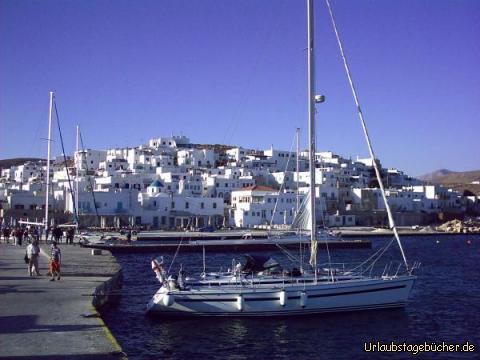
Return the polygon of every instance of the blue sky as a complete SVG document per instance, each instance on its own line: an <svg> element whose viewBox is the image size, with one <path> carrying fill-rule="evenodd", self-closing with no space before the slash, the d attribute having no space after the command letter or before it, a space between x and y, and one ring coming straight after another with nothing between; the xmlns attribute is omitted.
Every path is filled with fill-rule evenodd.
<svg viewBox="0 0 480 360"><path fill-rule="evenodd" d="M86 147L101 148L136 145L158 136L183 133L196 143L223 143L263 149L273 147L289 150L296 126L302 129L304 147L306 143L306 2L298 0L190 0L153 1L95 0L71 1L35 0L0 0L0 158L27 156L45 157L49 90L56 90L58 108L67 149L73 152L75 125L80 124ZM478 142L480 128L480 1L413 0L367 1L332 0L332 4L376 151L384 166L400 168L410 174L417 175L441 168L462 171L480 168ZM324 2L316 0L316 78L318 93L326 94L327 102L318 107L317 143L319 150L331 150L348 157L367 156L367 151ZM54 142L54 154L61 153L59 141Z"/></svg>

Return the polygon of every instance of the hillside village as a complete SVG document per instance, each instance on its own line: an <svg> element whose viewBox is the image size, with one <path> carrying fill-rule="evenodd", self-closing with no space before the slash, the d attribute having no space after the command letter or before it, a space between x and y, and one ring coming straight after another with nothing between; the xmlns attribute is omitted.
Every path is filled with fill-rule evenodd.
<svg viewBox="0 0 480 360"><path fill-rule="evenodd" d="M172 136L152 139L145 145L105 150L86 149L77 152L65 162L63 154L53 161L50 169L51 183L49 206L53 219L58 223L74 220L77 212L80 226L122 227L133 226L155 229L178 229L210 227L246 228L267 226L287 227L293 222L301 202L308 190L309 180L307 151L298 153L273 149L261 150L221 145L206 145L194 144L185 136ZM317 224L330 227L343 226L387 226L388 220L374 173L371 159L347 159L328 151L316 153L316 183ZM467 196L440 185L428 185L421 180L413 178L399 170L382 168L382 174L387 194L397 225L403 226L432 224L463 217L465 213L478 213L480 209L480 196ZM12 225L19 219L41 222L44 216L46 199L46 161L32 161L2 170L0 181L0 213L3 223Z"/></svg>

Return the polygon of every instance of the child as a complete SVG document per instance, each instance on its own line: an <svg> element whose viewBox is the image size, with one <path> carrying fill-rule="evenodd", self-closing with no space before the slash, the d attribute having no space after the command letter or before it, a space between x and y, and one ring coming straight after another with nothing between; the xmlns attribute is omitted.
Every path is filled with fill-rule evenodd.
<svg viewBox="0 0 480 360"><path fill-rule="evenodd" d="M61 276L60 276L61 254L60 248L58 248L57 243L58 242L54 241L52 243L50 255L50 272L52 277L49 281L55 281L55 273L57 276L57 280L60 280Z"/></svg>

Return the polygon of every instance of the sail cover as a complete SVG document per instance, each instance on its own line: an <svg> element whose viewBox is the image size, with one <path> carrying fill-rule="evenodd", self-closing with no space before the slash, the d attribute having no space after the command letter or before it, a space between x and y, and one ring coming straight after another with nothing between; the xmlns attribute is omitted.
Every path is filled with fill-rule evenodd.
<svg viewBox="0 0 480 360"><path fill-rule="evenodd" d="M280 268L280 264L274 259L270 257L258 255L253 255L245 254L244 256L246 261L242 268L242 272L246 273L250 273L263 271L268 270L277 270Z"/></svg>
<svg viewBox="0 0 480 360"><path fill-rule="evenodd" d="M311 205L309 200L310 196L310 190L308 193L304 195L298 211L293 221L292 225L292 229L305 230L311 231L312 227L310 214L311 212Z"/></svg>

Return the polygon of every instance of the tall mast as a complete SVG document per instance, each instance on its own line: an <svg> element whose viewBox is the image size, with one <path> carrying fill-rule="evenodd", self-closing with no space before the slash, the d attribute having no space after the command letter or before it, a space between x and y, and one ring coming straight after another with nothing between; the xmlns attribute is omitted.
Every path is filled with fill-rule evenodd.
<svg viewBox="0 0 480 360"><path fill-rule="evenodd" d="M52 91L50 92L49 113L48 133L47 142L47 160L46 173L47 171L46 178L46 191L45 214L45 234L47 234L47 230L49 225L48 220L49 222L49 202L50 180L50 169L51 147L51 135L52 117L52 113L54 97L54 92Z"/></svg>
<svg viewBox="0 0 480 360"><path fill-rule="evenodd" d="M299 208L300 204L299 199L299 163L300 147L299 142L300 128L297 128L296 131L296 214L300 213L299 212Z"/></svg>
<svg viewBox="0 0 480 360"><path fill-rule="evenodd" d="M314 70L314 23L313 0L307 0L308 45L307 49L308 53L308 90L309 140L309 160L310 182L310 213L311 235L311 250L310 263L314 269L315 273L315 282L317 278L317 248L316 225L315 200L315 126L315 93Z"/></svg>
<svg viewBox="0 0 480 360"><path fill-rule="evenodd" d="M77 229L79 225L79 209L78 205L79 195L79 173L80 169L79 162L79 127L77 124L76 129L76 150L75 163L75 167L76 171L75 172L75 202L77 209Z"/></svg>

